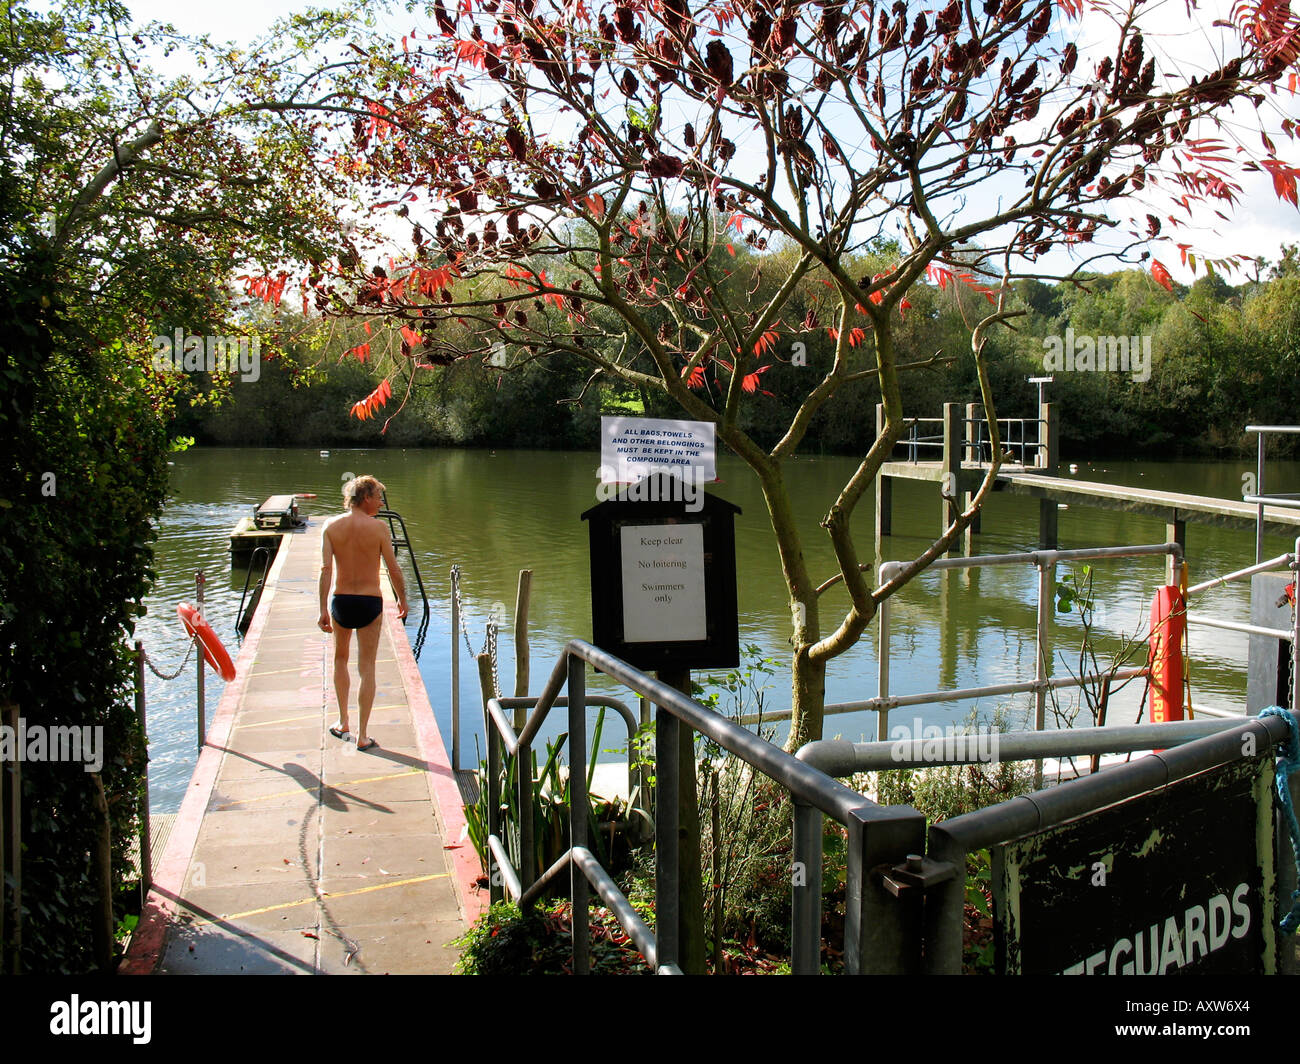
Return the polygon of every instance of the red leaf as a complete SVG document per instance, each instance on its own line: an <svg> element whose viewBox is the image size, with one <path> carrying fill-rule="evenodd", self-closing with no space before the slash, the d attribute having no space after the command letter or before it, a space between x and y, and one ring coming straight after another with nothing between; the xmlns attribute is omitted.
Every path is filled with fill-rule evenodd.
<svg viewBox="0 0 1300 1064"><path fill-rule="evenodd" d="M752 393L756 391L758 387L759 378L761 374L772 368L770 364L761 367L746 376L742 379L742 390L747 393Z"/></svg>
<svg viewBox="0 0 1300 1064"><path fill-rule="evenodd" d="M1273 179L1275 192L1279 199L1289 202L1294 206L1300 206L1300 198L1297 191L1297 179L1300 175L1300 168L1293 167L1275 158L1261 160L1260 164L1269 172Z"/></svg>
<svg viewBox="0 0 1300 1064"><path fill-rule="evenodd" d="M388 380L384 379L379 386L366 397L351 407L350 414L360 420L365 420L373 416L375 411L384 406L391 394L391 386Z"/></svg>
<svg viewBox="0 0 1300 1064"><path fill-rule="evenodd" d="M1167 290L1173 292L1173 287L1172 280L1165 266L1158 260L1152 260L1151 273L1155 281Z"/></svg>

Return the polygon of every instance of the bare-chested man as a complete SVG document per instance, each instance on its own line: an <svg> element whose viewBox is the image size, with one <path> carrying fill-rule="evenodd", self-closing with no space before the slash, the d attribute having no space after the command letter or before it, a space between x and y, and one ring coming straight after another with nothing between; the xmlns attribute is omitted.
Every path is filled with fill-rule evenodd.
<svg viewBox="0 0 1300 1064"><path fill-rule="evenodd" d="M398 600L398 617L405 618L408 611L403 575L397 563L388 525L374 518L382 507L384 486L371 475L353 478L342 488L347 513L328 520L322 532L322 563L319 584L320 607L319 628L334 635L334 680L339 709L339 720L329 732L340 739L350 734L348 704L350 683L348 660L352 631L357 631L360 684L358 695L359 727L356 739L358 750L368 750L379 744L366 733L376 691L375 670L377 649L381 631L383 604L379 579L379 564L382 557ZM332 598L327 602L336 562L338 571Z"/></svg>

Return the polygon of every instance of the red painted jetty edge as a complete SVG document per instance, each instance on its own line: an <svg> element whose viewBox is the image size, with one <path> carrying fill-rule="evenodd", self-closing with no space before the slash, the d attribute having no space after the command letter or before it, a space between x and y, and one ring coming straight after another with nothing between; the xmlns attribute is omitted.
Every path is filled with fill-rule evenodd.
<svg viewBox="0 0 1300 1064"><path fill-rule="evenodd" d="M469 839L460 791L417 664L402 622L397 616L396 605L389 603L385 611L385 621L394 647L397 664L406 692L420 756L426 767L426 779L433 804L439 818L446 857L455 884L462 915L467 924L472 924L487 907L487 892L476 885L482 871L476 851Z"/></svg>
<svg viewBox="0 0 1300 1064"><path fill-rule="evenodd" d="M209 803L238 708L242 700L288 552L287 534L281 538L275 561L266 581L264 594L235 663L237 677L226 685L216 712L208 727L205 742L144 906L137 928L118 970L118 975L147 975L153 972L161 960L170 921L175 915L204 815Z"/></svg>

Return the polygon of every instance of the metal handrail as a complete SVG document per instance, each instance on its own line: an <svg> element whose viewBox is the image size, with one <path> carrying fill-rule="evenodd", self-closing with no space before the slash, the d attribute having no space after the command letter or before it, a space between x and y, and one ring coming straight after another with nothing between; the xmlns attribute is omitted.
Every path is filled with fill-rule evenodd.
<svg viewBox="0 0 1300 1064"><path fill-rule="evenodd" d="M763 740L741 726L607 652L579 639L568 642L524 727L516 735L499 699L489 699L488 871L492 900L497 900L503 887L522 903L536 899L541 887L569 867L571 881L573 970L579 975L589 972L588 889L594 886L650 965L661 973L679 972L678 919L682 873L678 861L678 783L682 770L678 730L686 725L782 786L791 796L794 806L793 847L795 864L804 874L792 876L792 972L817 973L820 965L823 816L827 814L848 829L848 853L844 960L848 972L902 970L907 965L891 936L898 928L883 917L884 893L869 873L886 860L900 860L924 841L925 818L910 806L879 806L818 769ZM655 778L656 925L652 950L650 934L587 847L587 769L585 667L590 665L655 704L656 767ZM513 746L516 756L528 757L530 742L566 687L568 692L569 800L570 850L535 883L527 882L509 862L501 836L500 788L502 746ZM521 809L531 809L531 772L516 772ZM532 851L522 845L531 817L521 820L521 855Z"/></svg>
<svg viewBox="0 0 1300 1064"><path fill-rule="evenodd" d="M267 574L272 563L272 553L269 547L259 545L250 556L244 585L236 615L236 629L241 636L245 634L251 624L252 616L260 600L260 594L264 587ZM259 555L263 556L262 571L254 590L250 615L246 618L244 614L244 606L254 566Z"/></svg>
<svg viewBox="0 0 1300 1064"><path fill-rule="evenodd" d="M891 599L883 600L878 609L879 639L877 695L866 708L877 710L877 739L884 741L888 736L889 709L896 705L915 705L1013 693L1018 689L1035 693L1035 731L1045 727L1047 692L1059 686L1082 685L1088 677L1072 677L1057 683L1047 676L1046 630L1050 619L1051 583L1055 567L1060 562L1101 560L1169 554L1180 565L1184 549L1176 543L1068 550L1042 550L1010 554L935 559L928 569L970 568L1022 564L1032 564L1038 569L1035 676L1033 681L983 687L962 688L911 696L891 696L889 691L890 677L890 633ZM879 567L879 580L882 585L908 563L890 560ZM1131 672L1128 677L1145 674L1148 670L1144 667ZM1042 777L1036 772L1036 782Z"/></svg>
<svg viewBox="0 0 1300 1064"><path fill-rule="evenodd" d="M393 510L384 508L377 512L377 517L387 519L393 544L395 550L404 546L407 550L422 600L424 613L428 614L429 604L419 569L418 562L403 519L399 513ZM400 525L401 529L400 539L394 526L394 519Z"/></svg>
<svg viewBox="0 0 1300 1064"><path fill-rule="evenodd" d="M1242 496L1245 502L1256 504L1256 563L1262 563L1265 508L1266 503L1284 506L1294 505L1295 496L1282 494L1267 495L1264 490L1265 453L1266 439L1268 435L1293 435L1300 434L1300 426L1267 426L1247 425L1244 431L1248 434L1258 434L1255 494Z"/></svg>
<svg viewBox="0 0 1300 1064"><path fill-rule="evenodd" d="M1248 749L1260 757L1274 745L1285 741L1292 727L1279 716L1238 722L1230 729L1150 754L1112 769L937 823L929 827L927 857L937 865L948 864L964 870L966 854L1043 830L1104 807L1171 784L1208 769L1248 758ZM956 974L962 971L964 876L940 883L926 898L925 969L930 974ZM1176 726L1165 722L1157 727L1169 729Z"/></svg>

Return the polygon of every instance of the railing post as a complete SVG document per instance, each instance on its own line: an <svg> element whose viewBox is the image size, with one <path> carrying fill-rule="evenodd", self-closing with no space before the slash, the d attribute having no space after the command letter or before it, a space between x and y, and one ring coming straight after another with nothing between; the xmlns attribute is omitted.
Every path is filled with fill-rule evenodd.
<svg viewBox="0 0 1300 1064"><path fill-rule="evenodd" d="M893 479L882 472L877 473L875 484L876 493L875 506L875 547L877 562L881 561L883 537L891 535L892 529L892 493ZM884 408L883 404L876 404L876 433L878 438L883 434L885 422Z"/></svg>
<svg viewBox="0 0 1300 1064"><path fill-rule="evenodd" d="M568 660L568 702L570 763L569 768L570 847L588 848L588 820L590 806L586 787L587 764L585 664L579 656L570 654ZM574 975L589 974L590 933L589 928L589 885L585 874L576 862L570 862L572 909L571 915L573 968ZM531 815L526 809L521 815Z"/></svg>
<svg viewBox="0 0 1300 1064"><path fill-rule="evenodd" d="M152 886L151 826L148 770L145 671L144 649L141 641L135 640L135 704L142 735L146 744L146 760L142 786L141 832L139 842L142 895L147 895Z"/></svg>
<svg viewBox="0 0 1300 1064"><path fill-rule="evenodd" d="M486 733L488 751L487 794L488 816L488 835L502 839L500 811L502 758L501 753L501 739L489 716ZM490 846L487 850L487 873L489 881L489 898L491 904L503 900L502 874L496 865Z"/></svg>
<svg viewBox="0 0 1300 1064"><path fill-rule="evenodd" d="M1300 714L1300 607L1293 610L1293 635L1291 643L1291 704L1290 708L1293 714ZM1294 581L1300 587L1300 538L1297 538L1295 546L1295 567L1292 571Z"/></svg>
<svg viewBox="0 0 1300 1064"><path fill-rule="evenodd" d="M522 891L526 891L532 884L540 871L535 858L534 823L533 817L535 781L533 773L533 761L530 743L520 743L517 748L515 757L516 773L516 792L519 815L518 833L519 843L517 872Z"/></svg>
<svg viewBox="0 0 1300 1064"><path fill-rule="evenodd" d="M201 753L205 743L206 724L205 719L205 678L204 671L205 665L203 648L200 642L196 647L196 655L197 697L196 704L197 724L197 749ZM200 617L202 616L204 600L204 588L206 580L204 571L200 570L195 573L196 591L196 608Z"/></svg>
<svg viewBox="0 0 1300 1064"><path fill-rule="evenodd" d="M921 897L895 897L886 890L879 875L872 872L880 866L900 863L910 854L924 853L926 818L910 806L880 806L868 804L850 812L848 826L848 855L844 957L847 974L918 974L921 967Z"/></svg>
<svg viewBox="0 0 1300 1064"><path fill-rule="evenodd" d="M1255 493L1261 500L1257 505L1256 548L1255 564L1263 562L1264 520L1264 505L1262 501L1265 491L1264 479L1265 475L1265 434L1262 430L1258 432L1257 465Z"/></svg>
<svg viewBox="0 0 1300 1064"><path fill-rule="evenodd" d="M1050 672L1048 667L1052 651L1048 630L1051 616L1055 563L1038 566L1035 681L1039 684L1035 692L1035 730L1044 731L1047 697L1046 682ZM1035 790L1042 788L1043 761L1039 758L1035 763Z"/></svg>
<svg viewBox="0 0 1300 1064"><path fill-rule="evenodd" d="M818 974L820 970L822 902L823 834L823 816L820 810L805 801L793 798L792 937L791 967L793 974Z"/></svg>
<svg viewBox="0 0 1300 1064"><path fill-rule="evenodd" d="M459 590L459 576L458 571L454 565L451 572L451 640L450 681L452 742L451 757L453 772L459 772L460 705L459 698L459 672L460 658L459 651L460 625Z"/></svg>
<svg viewBox="0 0 1300 1064"><path fill-rule="evenodd" d="M962 429L962 406L955 403L945 403L943 411L942 492L942 515L940 535L958 518L960 510L962 456L964 445ZM956 557L960 552L960 548L955 542L945 554Z"/></svg>
<svg viewBox="0 0 1300 1064"><path fill-rule="evenodd" d="M655 923L657 958L659 966L680 963L679 915L680 911L679 814L678 798L680 773L679 742L681 723L671 712L661 706L655 706L656 731L655 810L656 838Z"/></svg>
<svg viewBox="0 0 1300 1064"><path fill-rule="evenodd" d="M887 597L878 605L878 675L877 698L882 699L888 698L890 686L890 626L891 600ZM889 710L883 704L877 713L877 740L884 741L889 737ZM880 567L879 583L885 583L884 567Z"/></svg>
<svg viewBox="0 0 1300 1064"><path fill-rule="evenodd" d="M960 873L948 881L938 884L927 894L925 906L924 959L925 975L960 975L962 969L966 876ZM936 862L949 861L961 868L965 867L966 854L959 845L953 842L940 828L930 830L928 857Z"/></svg>

